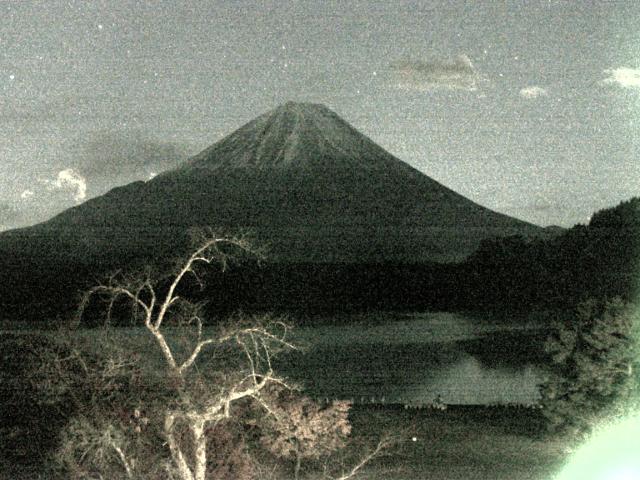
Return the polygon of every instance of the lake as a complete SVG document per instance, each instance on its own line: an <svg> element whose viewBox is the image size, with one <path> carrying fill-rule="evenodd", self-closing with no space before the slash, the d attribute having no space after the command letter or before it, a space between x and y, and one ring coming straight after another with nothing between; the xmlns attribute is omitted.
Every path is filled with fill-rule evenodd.
<svg viewBox="0 0 640 480"><path fill-rule="evenodd" d="M277 371L303 386L308 395L321 399L350 399L357 403L377 403L425 406L437 401L451 405L534 404L539 398L537 386L542 378L542 345L548 332L548 324L532 316L508 321L458 313L436 312L407 314L375 312L370 314L335 316L305 323L292 331L292 342L307 347L302 351L278 357L274 363ZM112 333L118 337L117 343L132 351L150 352L153 366L163 363L153 339L143 327L113 329ZM97 330L80 330L77 335L87 338L99 350L103 346ZM36 332L22 329L16 335ZM201 359L206 363L206 355Z"/></svg>
<svg viewBox="0 0 640 480"><path fill-rule="evenodd" d="M520 321L513 323L480 319L462 314L436 312L405 315L390 314L389 322L379 319L372 325L365 317L347 325L323 325L298 327L294 333L294 341L307 346L306 352L291 354L279 361L277 366L281 372L302 384L309 395L319 398L350 399L357 403L384 403L424 406L437 402L452 405L531 404L539 400L538 385L542 378L542 344L548 332L547 325Z"/></svg>

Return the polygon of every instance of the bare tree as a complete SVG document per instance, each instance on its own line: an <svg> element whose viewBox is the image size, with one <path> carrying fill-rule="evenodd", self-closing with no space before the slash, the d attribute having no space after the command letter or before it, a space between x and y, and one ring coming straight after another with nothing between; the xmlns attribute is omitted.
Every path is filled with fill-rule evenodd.
<svg viewBox="0 0 640 480"><path fill-rule="evenodd" d="M193 252L176 270L164 292L159 291L158 283L149 276L124 279L113 276L105 283L95 286L85 294L81 307L82 312L95 295L107 298L109 317L116 302L123 298L132 305L134 314L153 339L162 356L165 378L175 391L177 401L169 403L162 414L162 433L170 453L170 462L165 466L168 475L181 480L204 480L207 470L207 429L231 417L235 404L250 398L270 413L270 407L260 394L266 387L275 383L289 389L288 384L274 372L271 359L274 353L282 348L295 349L287 337L290 326L281 319L269 317L257 318L245 325L238 324L209 332L203 321L201 307L178 295L179 287L189 274L199 281L198 265L220 263L226 265L229 247L251 252L250 244L242 238L232 238L210 235L203 239ZM207 350L225 349L230 346L237 348L244 356L244 366L224 382L218 382L215 389L206 388L195 365ZM106 438L105 442L111 445L127 477L133 478L135 459L128 459L123 443L107 428L103 428ZM180 328L188 327L192 336L180 348L171 342L171 327L177 326L173 317L173 325L167 325L172 314L179 318ZM178 431L185 426L190 437L187 442Z"/></svg>
<svg viewBox="0 0 640 480"><path fill-rule="evenodd" d="M61 434L57 460L63 467L65 476L73 478L101 478L199 480L210 478L250 479L264 473L265 464L258 466L249 453L248 441L279 459L293 459L297 478L302 460L326 457L346 445L350 429L348 417L349 404L341 402L322 407L309 399L292 393L296 388L274 372L272 360L279 352L298 348L289 340L290 326L283 318L266 315L249 317L239 315L224 324L206 325L203 305L191 301L185 284L189 278L202 285L206 266L219 263L224 271L232 252L255 252L246 239L217 236L208 231L200 234L191 254L177 264L171 275L157 278L148 271L131 275L116 274L87 291L81 302L79 320L98 310L106 312L105 328L95 330L82 329L58 335L59 345L43 352L43 362L34 379L53 400L62 398L74 413ZM378 456L387 443L383 443L359 459L338 478L342 480L358 475L366 463ZM133 329L109 328L112 316L125 313L138 326Z"/></svg>

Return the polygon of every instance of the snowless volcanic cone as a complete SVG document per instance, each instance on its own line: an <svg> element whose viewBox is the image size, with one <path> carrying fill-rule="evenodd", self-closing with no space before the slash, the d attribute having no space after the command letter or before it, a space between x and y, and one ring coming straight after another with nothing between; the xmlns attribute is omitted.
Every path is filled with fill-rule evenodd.
<svg viewBox="0 0 640 480"><path fill-rule="evenodd" d="M451 261L460 260L473 251L483 238L516 234L533 235L540 231L539 227L489 210L463 197L401 161L360 133L331 110L321 105L289 102L253 120L175 169L164 173L147 182L137 182L118 188L71 209L40 225L0 235L0 246L30 244L47 239L72 258L111 263L110 258L151 254L156 250L170 251L174 245L184 240L184 231L193 226L209 226L233 230L251 230L257 242L268 245L268 259L282 262L398 262Z"/></svg>

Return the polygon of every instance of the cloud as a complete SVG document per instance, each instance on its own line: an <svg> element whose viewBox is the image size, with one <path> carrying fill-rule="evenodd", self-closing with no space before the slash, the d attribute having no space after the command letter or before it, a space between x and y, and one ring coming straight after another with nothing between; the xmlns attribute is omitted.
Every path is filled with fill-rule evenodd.
<svg viewBox="0 0 640 480"><path fill-rule="evenodd" d="M519 95L523 98L528 99L534 99L539 97L548 95L548 91L542 87L536 86L531 86L523 88L519 91Z"/></svg>
<svg viewBox="0 0 640 480"><path fill-rule="evenodd" d="M56 188L63 189L75 190L74 199L77 203L86 199L87 185L85 178L71 168L69 168L59 172L55 181L53 184Z"/></svg>
<svg viewBox="0 0 640 480"><path fill-rule="evenodd" d="M473 91L477 90L478 75L470 59L465 55L460 55L453 60L440 60L426 61L406 60L397 62L391 65L395 75L395 82L397 87L405 90L426 91L440 88Z"/></svg>
<svg viewBox="0 0 640 480"><path fill-rule="evenodd" d="M38 223L46 220L63 210L71 207L87 198L87 189L86 180L76 172L71 169L63 169L50 178L44 178L34 179L28 187L14 193L14 195L5 202L0 204L0 230L24 227Z"/></svg>
<svg viewBox="0 0 640 480"><path fill-rule="evenodd" d="M525 206L525 209L531 210L537 212L546 212L556 208L558 208L558 206L549 202L544 201L540 200L529 204Z"/></svg>
<svg viewBox="0 0 640 480"><path fill-rule="evenodd" d="M620 67L620 68L604 70L604 73L609 76L601 82L605 84L615 84L625 88L640 88L640 69L637 69L625 67Z"/></svg>
<svg viewBox="0 0 640 480"><path fill-rule="evenodd" d="M153 175L174 168L188 158L190 152L186 146L174 143L157 141L135 132L126 132L96 132L88 139L77 139L66 147L70 159L68 163L70 167L88 180L90 184L89 196L99 194L115 186L138 180L147 180Z"/></svg>
<svg viewBox="0 0 640 480"><path fill-rule="evenodd" d="M40 183L46 185L48 190L58 190L71 193L75 202L81 202L87 198L87 183L86 179L72 168L67 168L58 172L55 180L45 179L41 179ZM30 194L26 197L21 198L29 198Z"/></svg>
<svg viewBox="0 0 640 480"><path fill-rule="evenodd" d="M62 211L90 198L100 195L115 187L139 180L149 180L158 174L182 163L191 153L186 145L174 143L156 141L135 132L98 132L64 143L56 154L47 170L39 172L32 177L26 178L15 189L4 205L0 202L0 230L21 227L47 220Z"/></svg>

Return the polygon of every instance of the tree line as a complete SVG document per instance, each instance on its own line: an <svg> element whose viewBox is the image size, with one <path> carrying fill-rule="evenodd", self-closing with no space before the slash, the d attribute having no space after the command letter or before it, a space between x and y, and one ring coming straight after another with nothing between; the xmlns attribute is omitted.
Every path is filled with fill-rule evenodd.
<svg viewBox="0 0 640 480"><path fill-rule="evenodd" d="M588 225L577 225L555 236L534 239L514 236L483 241L477 250L462 262L445 264L431 263L402 264L392 263L349 264L319 263L275 263L247 257L240 259L221 276L220 267L212 267L205 282L206 288L197 294L203 299L211 299L217 313L222 315L241 309L248 312L272 312L304 314L343 312L437 310L519 310L571 308L584 299L620 297L628 301L638 293L640 261L640 198L633 198L616 206L594 213ZM2 315L46 322L73 313L82 292L91 287L97 275L108 270L157 263L159 258L171 258L176 253L151 252L155 258L121 258L97 267L92 264L63 264L47 268L49 258L35 255L28 265L5 265L0 274L3 285L15 285L2 294ZM12 257L7 252L0 257L6 260ZM28 281L19 279L21 275L29 275Z"/></svg>
<svg viewBox="0 0 640 480"><path fill-rule="evenodd" d="M527 240L521 237L510 237L485 241L461 266L460 278L463 282L462 289L466 291L464 303L475 308L508 306L528 309L532 307L570 308L584 300L592 298L602 299L616 297L630 302L638 292L640 265L640 198L633 198L616 206L594 213L588 225L577 225L554 238Z"/></svg>

